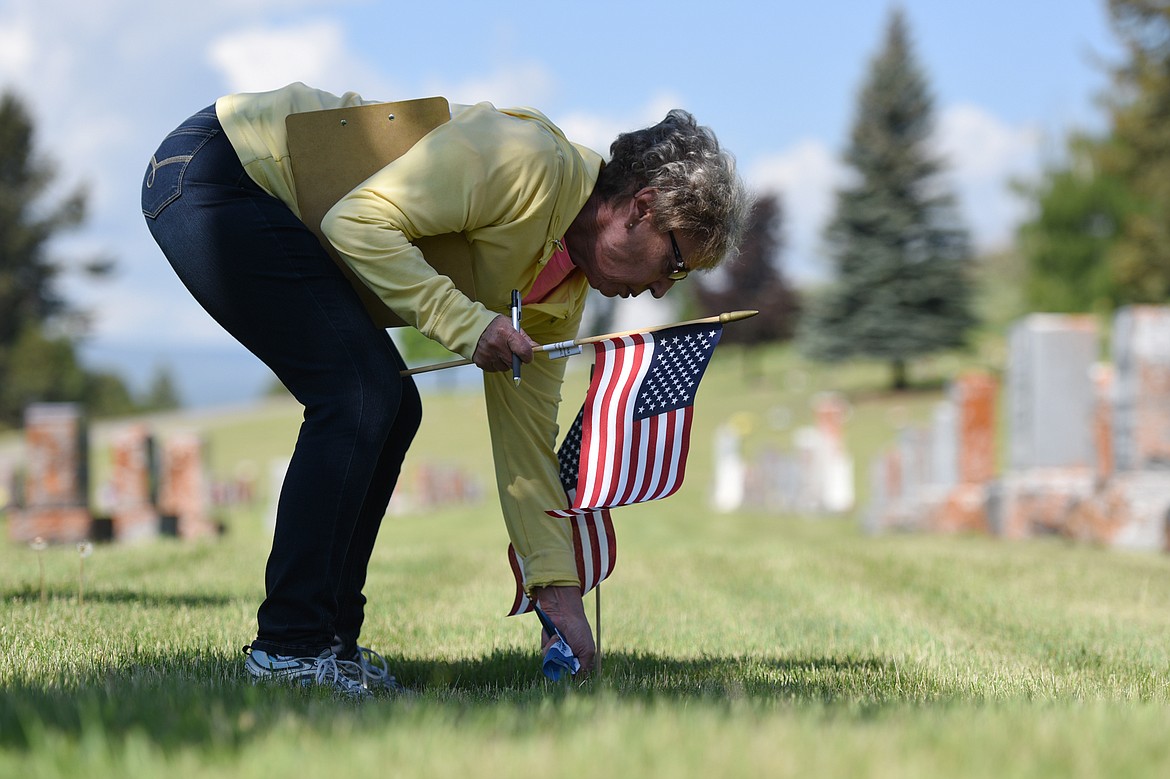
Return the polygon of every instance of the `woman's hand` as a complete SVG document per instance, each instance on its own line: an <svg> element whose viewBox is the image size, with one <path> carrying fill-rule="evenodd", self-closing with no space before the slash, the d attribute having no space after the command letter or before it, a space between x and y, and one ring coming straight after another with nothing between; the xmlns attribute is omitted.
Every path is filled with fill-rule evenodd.
<svg viewBox="0 0 1170 779"><path fill-rule="evenodd" d="M579 586L551 586L535 589L532 594L539 605L560 632L580 662L582 677L592 671L596 648L591 628L586 617ZM542 630L541 640L543 653L551 646L556 639Z"/></svg>
<svg viewBox="0 0 1170 779"><path fill-rule="evenodd" d="M518 355L523 363L530 363L533 358L533 346L536 345L522 330L518 331L513 328L511 322L507 317L501 315L493 319L481 336L472 357L473 363L483 370L490 372L511 370L513 353Z"/></svg>

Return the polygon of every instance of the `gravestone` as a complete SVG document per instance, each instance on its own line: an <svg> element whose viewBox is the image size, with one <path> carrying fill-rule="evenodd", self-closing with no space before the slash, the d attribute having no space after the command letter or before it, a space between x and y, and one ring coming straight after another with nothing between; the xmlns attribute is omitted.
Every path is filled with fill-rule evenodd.
<svg viewBox="0 0 1170 779"><path fill-rule="evenodd" d="M949 400L953 407L956 438L956 484L946 491L946 496L930 515L926 523L929 529L942 532L989 532L991 528L990 507L991 487L995 474L996 407L997 381L989 374L973 372L960 375L951 383Z"/></svg>
<svg viewBox="0 0 1170 779"><path fill-rule="evenodd" d="M731 513L739 510L745 501L746 469L742 452L743 431L734 419L723 423L716 428L714 436L714 483L711 498L711 507L718 513Z"/></svg>
<svg viewBox="0 0 1170 779"><path fill-rule="evenodd" d="M114 540L124 542L136 542L156 537L159 532L160 518L155 505L157 484L153 438L144 424L133 424L115 434L111 443L112 467L112 529Z"/></svg>
<svg viewBox="0 0 1170 779"><path fill-rule="evenodd" d="M1157 470L1117 472L1097 493L1071 507L1065 526L1065 535L1073 539L1105 547L1152 551L1166 550L1168 512L1170 508L1170 471Z"/></svg>
<svg viewBox="0 0 1170 779"><path fill-rule="evenodd" d="M1005 538L1024 538L1040 534L1064 534L1067 517L1074 506L1091 496L1095 488L1097 456L1094 437L1098 390L1092 378L1098 350L1098 332L1094 317L1078 315L1034 314L1018 322L1010 331L1007 390L1009 410L1009 467L995 486L994 530Z"/></svg>
<svg viewBox="0 0 1170 779"><path fill-rule="evenodd" d="M1119 471L1139 470L1170 467L1170 308L1158 306L1130 306L1120 310L1114 318L1112 347L1116 371L1114 417L1114 452L1116 467Z"/></svg>
<svg viewBox="0 0 1170 779"><path fill-rule="evenodd" d="M1109 479L1115 471L1114 438L1113 424L1114 416L1116 373L1112 364L1099 363L1093 366L1091 377L1094 392L1092 432L1093 444L1093 463L1096 479L1099 484Z"/></svg>
<svg viewBox="0 0 1170 779"><path fill-rule="evenodd" d="M1095 395L1090 373L1098 357L1098 332L1094 317L1075 315L1035 314L1024 318L1010 330L1007 375L1007 391L1009 430L1009 468L1013 470L1055 467L1088 467L1093 461L1092 429L1091 422Z"/></svg>
<svg viewBox="0 0 1170 779"><path fill-rule="evenodd" d="M930 453L930 484L941 489L950 489L958 483L959 442L957 432L958 419L954 402L948 399L936 404L932 414Z"/></svg>
<svg viewBox="0 0 1170 779"><path fill-rule="evenodd" d="M998 390L998 383L991 375L982 373L969 373L957 377L951 387L951 397L956 409L956 419L959 436L958 455L958 483L963 484L985 484L994 478L996 469L995 463L996 397Z"/></svg>
<svg viewBox="0 0 1170 779"><path fill-rule="evenodd" d="M88 505L88 455L85 423L79 406L75 404L33 404L25 409L25 471L22 506L13 513L8 524L10 540L24 544L38 538L51 543L74 543L87 539L91 535L92 518Z"/></svg>
<svg viewBox="0 0 1170 779"><path fill-rule="evenodd" d="M863 530L873 534L894 530L908 530L911 520L906 505L903 478L902 453L899 447L891 446L880 452L871 463L869 472L870 488L869 503L862 517Z"/></svg>
<svg viewBox="0 0 1170 779"><path fill-rule="evenodd" d="M177 535L185 539L192 539L216 535L218 530L210 515L209 504L209 489L205 475L203 442L199 436L193 433L174 433L167 437L163 445L158 504L159 513L164 517L174 518Z"/></svg>
<svg viewBox="0 0 1170 779"><path fill-rule="evenodd" d="M847 449L844 436L844 428L849 412L848 404L839 393L819 393L814 399L813 412L820 441L818 511L831 514L840 514L850 511L854 505L854 471L853 460Z"/></svg>
<svg viewBox="0 0 1170 779"><path fill-rule="evenodd" d="M905 431L899 437L906 473L907 502L914 529L921 530L947 529L948 518L943 513L952 507L949 502L958 485L959 418L953 398L935 405L929 425Z"/></svg>
<svg viewBox="0 0 1170 779"><path fill-rule="evenodd" d="M771 513L793 513L797 511L797 497L801 482L801 476L796 455L775 445L765 445L747 468L745 495L745 506Z"/></svg>
<svg viewBox="0 0 1170 779"><path fill-rule="evenodd" d="M1115 316L1113 330L1114 368L1110 393L1108 375L1098 375L1097 386L1105 401L1112 397L1111 413L1097 412L1097 480L1101 488L1093 495L1078 503L1070 514L1068 535L1099 545L1140 550L1165 550L1167 545L1167 523L1170 516L1170 307L1134 306L1121 309Z"/></svg>
<svg viewBox="0 0 1170 779"><path fill-rule="evenodd" d="M4 512L11 507L15 507L17 498L18 488L16 482L16 469L14 464L11 460L0 457L0 512Z"/></svg>

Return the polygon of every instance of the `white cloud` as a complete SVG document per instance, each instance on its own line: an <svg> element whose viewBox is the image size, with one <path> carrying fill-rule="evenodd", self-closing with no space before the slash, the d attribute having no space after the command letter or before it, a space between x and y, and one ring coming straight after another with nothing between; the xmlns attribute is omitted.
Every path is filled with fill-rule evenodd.
<svg viewBox="0 0 1170 779"><path fill-rule="evenodd" d="M227 34L213 40L208 49L208 60L222 74L229 92L249 92L270 90L294 81L324 86L336 82L349 70L361 68L350 56L345 45L345 34L339 23L320 20L289 27L256 27Z"/></svg>
<svg viewBox="0 0 1170 779"><path fill-rule="evenodd" d="M654 96L641 107L624 116L613 116L581 111L576 111L552 118L570 140L596 151L607 157L610 145L618 134L646 127L661 121L669 110L683 103L674 93L661 93Z"/></svg>
<svg viewBox="0 0 1170 779"><path fill-rule="evenodd" d="M1043 132L1035 125L1010 126L977 105L961 104L949 107L941 113L937 131L937 146L949 165L948 177L958 195L963 217L980 249L998 248L1010 242L1014 229L1024 212L1026 205L1010 191L1009 185L1012 178L1026 178L1037 173L1041 159Z"/></svg>
<svg viewBox="0 0 1170 779"><path fill-rule="evenodd" d="M746 169L744 176L749 185L762 192L776 192L780 194L783 208L783 228L787 248L783 262L785 272L798 282L824 278L828 272L818 255L821 234L833 207L834 193L844 180L845 170L831 149L822 140L805 139L777 154L760 159Z"/></svg>
<svg viewBox="0 0 1170 779"><path fill-rule="evenodd" d="M28 27L20 23L6 19L0 22L0 76L6 80L15 80L28 71L32 64L35 46L33 33Z"/></svg>
<svg viewBox="0 0 1170 779"><path fill-rule="evenodd" d="M424 83L421 92L430 95L442 95L454 103L473 104L487 100L498 107L521 106L540 106L557 91L556 80L547 68L536 62L527 62L500 67L464 80L454 81L432 78Z"/></svg>
<svg viewBox="0 0 1170 779"><path fill-rule="evenodd" d="M97 320L95 324L103 335L112 341L167 341L176 343L226 346L234 340L183 290L179 289L177 281L165 289L159 289L148 295L126 287L111 287L107 292L102 306L96 312ZM143 333L149 333L151 338L143 338Z"/></svg>
<svg viewBox="0 0 1170 779"><path fill-rule="evenodd" d="M1010 126L978 106L959 104L941 111L934 144L946 161L945 181L958 197L962 217L979 249L999 248L1009 242L1026 206L1009 190L1009 182L1016 177L1028 177L1037 171L1041 155L1042 132L1034 125ZM775 154L755 161L744 174L750 185L759 190L779 192L782 198L787 249L784 256L785 268L798 282L822 278L827 271L819 252L821 235L834 206L834 191L845 183L848 172L836 153L820 140L806 139Z"/></svg>

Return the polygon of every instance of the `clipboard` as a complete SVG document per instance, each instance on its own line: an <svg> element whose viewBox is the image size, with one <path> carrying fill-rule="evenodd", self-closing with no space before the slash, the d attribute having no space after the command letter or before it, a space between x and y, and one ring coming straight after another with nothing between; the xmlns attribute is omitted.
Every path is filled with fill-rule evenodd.
<svg viewBox="0 0 1170 779"><path fill-rule="evenodd" d="M354 287L376 325L383 328L407 326L406 322L367 287L342 258L321 231L322 219L332 206L363 181L404 153L429 132L450 119L450 107L445 97L418 99L290 114L286 119L289 153L301 217ZM421 237L413 242L423 253L427 261L437 272L450 278L459 290L472 299L476 299L469 243L461 233Z"/></svg>

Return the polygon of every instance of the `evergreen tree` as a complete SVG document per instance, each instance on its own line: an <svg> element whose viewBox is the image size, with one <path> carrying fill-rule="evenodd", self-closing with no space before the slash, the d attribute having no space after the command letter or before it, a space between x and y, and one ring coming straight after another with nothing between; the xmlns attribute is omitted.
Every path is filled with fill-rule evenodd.
<svg viewBox="0 0 1170 779"><path fill-rule="evenodd" d="M42 213L36 206L53 179L51 169L33 156L33 125L22 104L9 92L0 97L0 349L10 348L29 325L40 325L65 311L65 304L52 285L60 269L47 254L47 242L58 232L79 225L84 215L84 197L79 193L72 194L57 207Z"/></svg>
<svg viewBox="0 0 1170 779"><path fill-rule="evenodd" d="M1037 184L1021 188L1023 193L1035 202L1034 214L1018 229L1018 244L1026 263L1025 294L1031 310L1062 313L1097 311L1107 312L1129 297L1119 286L1108 261L1122 225L1134 207L1134 198L1123 179L1101 173L1095 159L1100 150L1100 141L1086 136L1076 136L1069 141L1070 161L1046 172Z"/></svg>
<svg viewBox="0 0 1170 779"><path fill-rule="evenodd" d="M703 317L745 308L759 310L758 315L725 329L721 342L753 346L788 340L793 336L799 309L799 297L779 270L776 263L783 247L782 234L783 213L779 197L768 194L755 199L738 257L726 264L719 280L708 281L695 277L695 295Z"/></svg>
<svg viewBox="0 0 1170 779"><path fill-rule="evenodd" d="M168 367L160 365L156 367L142 405L144 410L157 411L171 410L179 408L183 405L181 396Z"/></svg>
<svg viewBox="0 0 1170 779"><path fill-rule="evenodd" d="M85 319L61 297L55 283L65 267L49 253L49 243L57 234L80 225L85 213L85 194L78 189L50 208L41 202L54 179L52 168L34 155L34 127L26 110L14 95L7 93L0 97L0 427L20 424L25 404L35 401L86 401L90 382L77 361L75 343ZM111 269L106 261L94 261L80 266L87 274L102 275ZM93 397L115 397L109 390L110 376L102 376L100 382L105 389Z"/></svg>
<svg viewBox="0 0 1170 779"><path fill-rule="evenodd" d="M1112 135L1100 148L1098 158L1102 176L1124 180L1135 203L1123 221L1117 239L1109 254L1111 270L1122 302L1165 302L1170 296L1170 3L1165 0L1109 0L1109 10L1114 29L1128 57L1114 72L1114 86L1107 101L1112 115Z"/></svg>
<svg viewBox="0 0 1170 779"><path fill-rule="evenodd" d="M860 99L845 160L854 173L853 184L838 193L835 213L825 233L837 276L831 286L811 301L799 335L802 350L813 359L832 362L860 356L889 362L894 388L908 387L907 362L938 351L962 346L976 321L971 311L971 284L966 273L971 256L969 236L959 221L954 199L938 182L944 165L928 148L933 121L933 104L924 75L914 59L903 14L892 12L883 48L874 60Z"/></svg>
<svg viewBox="0 0 1170 779"><path fill-rule="evenodd" d="M1068 160L1053 168L1029 192L1036 205L1033 216L1020 227L1020 243L1029 268L1029 297L1033 307L1058 311L1092 311L1133 303L1164 303L1170 296L1170 3L1165 0L1108 0L1111 24L1126 54L1112 72L1112 87L1102 102L1110 114L1110 130L1098 138L1075 133L1068 141Z"/></svg>

